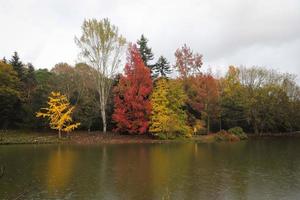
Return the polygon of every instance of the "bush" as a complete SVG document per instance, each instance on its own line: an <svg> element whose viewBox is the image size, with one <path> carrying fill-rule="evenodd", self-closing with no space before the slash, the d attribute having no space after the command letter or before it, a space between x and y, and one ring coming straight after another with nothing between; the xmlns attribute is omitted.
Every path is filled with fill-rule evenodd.
<svg viewBox="0 0 300 200"><path fill-rule="evenodd" d="M241 127L232 127L234 128L230 128L228 131L229 133L239 137L241 140L246 139L247 139L247 136Z"/></svg>
<svg viewBox="0 0 300 200"><path fill-rule="evenodd" d="M222 130L218 132L214 135L215 140L218 141L239 141L240 139L239 137L224 130Z"/></svg>

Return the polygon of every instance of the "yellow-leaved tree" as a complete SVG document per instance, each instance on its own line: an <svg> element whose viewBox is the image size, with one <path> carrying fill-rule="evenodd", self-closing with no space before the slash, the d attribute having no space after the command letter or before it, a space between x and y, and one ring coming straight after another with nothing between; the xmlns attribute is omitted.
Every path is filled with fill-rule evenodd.
<svg viewBox="0 0 300 200"><path fill-rule="evenodd" d="M182 85L178 82L173 80L169 80L165 78L160 78L156 80L154 89L150 99L152 106L152 110L150 119L150 123L149 132L158 137L162 139L167 139L174 138L180 136L189 137L192 133L191 127L187 126L187 116L183 108L186 98L186 96L182 88Z"/></svg>
<svg viewBox="0 0 300 200"><path fill-rule="evenodd" d="M70 105L69 101L66 96L62 94L59 92L51 92L48 102L47 101L48 107L46 108L41 108L41 111L36 113L36 117L39 117L48 118L50 127L52 129L58 130L59 136L60 139L61 137L61 133L62 131L66 132L70 132L76 128L81 124L79 123L73 123L72 117L71 116L75 107Z"/></svg>

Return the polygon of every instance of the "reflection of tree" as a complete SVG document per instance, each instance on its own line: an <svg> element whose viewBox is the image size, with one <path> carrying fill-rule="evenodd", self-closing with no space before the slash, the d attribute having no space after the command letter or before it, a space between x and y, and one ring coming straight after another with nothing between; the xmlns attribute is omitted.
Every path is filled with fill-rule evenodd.
<svg viewBox="0 0 300 200"><path fill-rule="evenodd" d="M113 177L116 185L116 189L122 194L121 199L152 199L152 190L147 186L151 178L151 174L149 174L149 167L150 169L149 160L149 149L152 146L146 145L125 145L121 147L122 151L118 150L113 152L114 156L113 164L114 172Z"/></svg>
<svg viewBox="0 0 300 200"><path fill-rule="evenodd" d="M72 151L72 149L66 148L67 149L62 148L59 146L57 150L51 153L50 156L48 163L47 180L47 185L49 190L52 191L63 188L70 182L70 177L71 179L73 168L74 163L75 165L76 157L76 152Z"/></svg>
<svg viewBox="0 0 300 200"><path fill-rule="evenodd" d="M152 184L154 194L161 195L154 197L159 199L163 197L164 198L168 197L172 199L169 194L172 194L178 197L182 195L178 189L181 185L183 176L181 175L188 173L190 162L194 148L194 144L172 144L168 145L155 145L151 150L151 158L150 156L151 162L151 169L150 173L152 178Z"/></svg>

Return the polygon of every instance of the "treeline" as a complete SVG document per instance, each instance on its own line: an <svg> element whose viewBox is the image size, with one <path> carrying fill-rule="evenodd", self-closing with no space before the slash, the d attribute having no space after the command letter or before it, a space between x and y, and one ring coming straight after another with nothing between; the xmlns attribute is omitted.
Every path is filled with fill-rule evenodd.
<svg viewBox="0 0 300 200"><path fill-rule="evenodd" d="M66 63L58 63L49 71L45 69L35 70L32 64L24 64L16 53L8 60L4 58L0 63L0 125L1 129L25 128L30 129L44 129L48 127L47 122L36 118L35 114L41 108L45 107L50 93L56 91L66 95L70 102L75 108L72 119L81 123L80 130L115 130L122 133L137 134L149 133L164 138L169 138L179 136L190 136L194 134L204 134L234 127L242 127L245 131L253 133L275 132L290 132L300 130L300 89L296 82L296 75L279 72L260 67L238 67L230 66L224 77L217 77L210 73L202 73L203 58L201 54L195 53L186 45L175 50L175 64L170 64L165 57L161 56L156 60L146 38L142 35L136 44L128 44L124 38L119 34L117 28L106 19L100 21L94 20L88 20L83 23L83 35L75 41L82 51L83 62L72 66ZM127 48L127 63L124 68L124 74L118 74L116 70L120 64L121 52Z"/></svg>

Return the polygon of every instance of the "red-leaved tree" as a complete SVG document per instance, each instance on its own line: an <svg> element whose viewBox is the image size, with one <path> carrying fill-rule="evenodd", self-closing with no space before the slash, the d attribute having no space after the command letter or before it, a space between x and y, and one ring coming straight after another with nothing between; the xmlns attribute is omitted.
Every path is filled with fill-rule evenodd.
<svg viewBox="0 0 300 200"><path fill-rule="evenodd" d="M121 76L118 85L114 89L115 96L114 99L115 106L114 110L113 119L116 123L117 128L114 130L133 134L142 134L146 132L148 128L149 122L149 118L151 111L151 104L149 98L149 96L152 90L152 83L150 70L146 67L136 46L137 45L129 45L127 59L127 63L125 66L125 74Z"/></svg>

